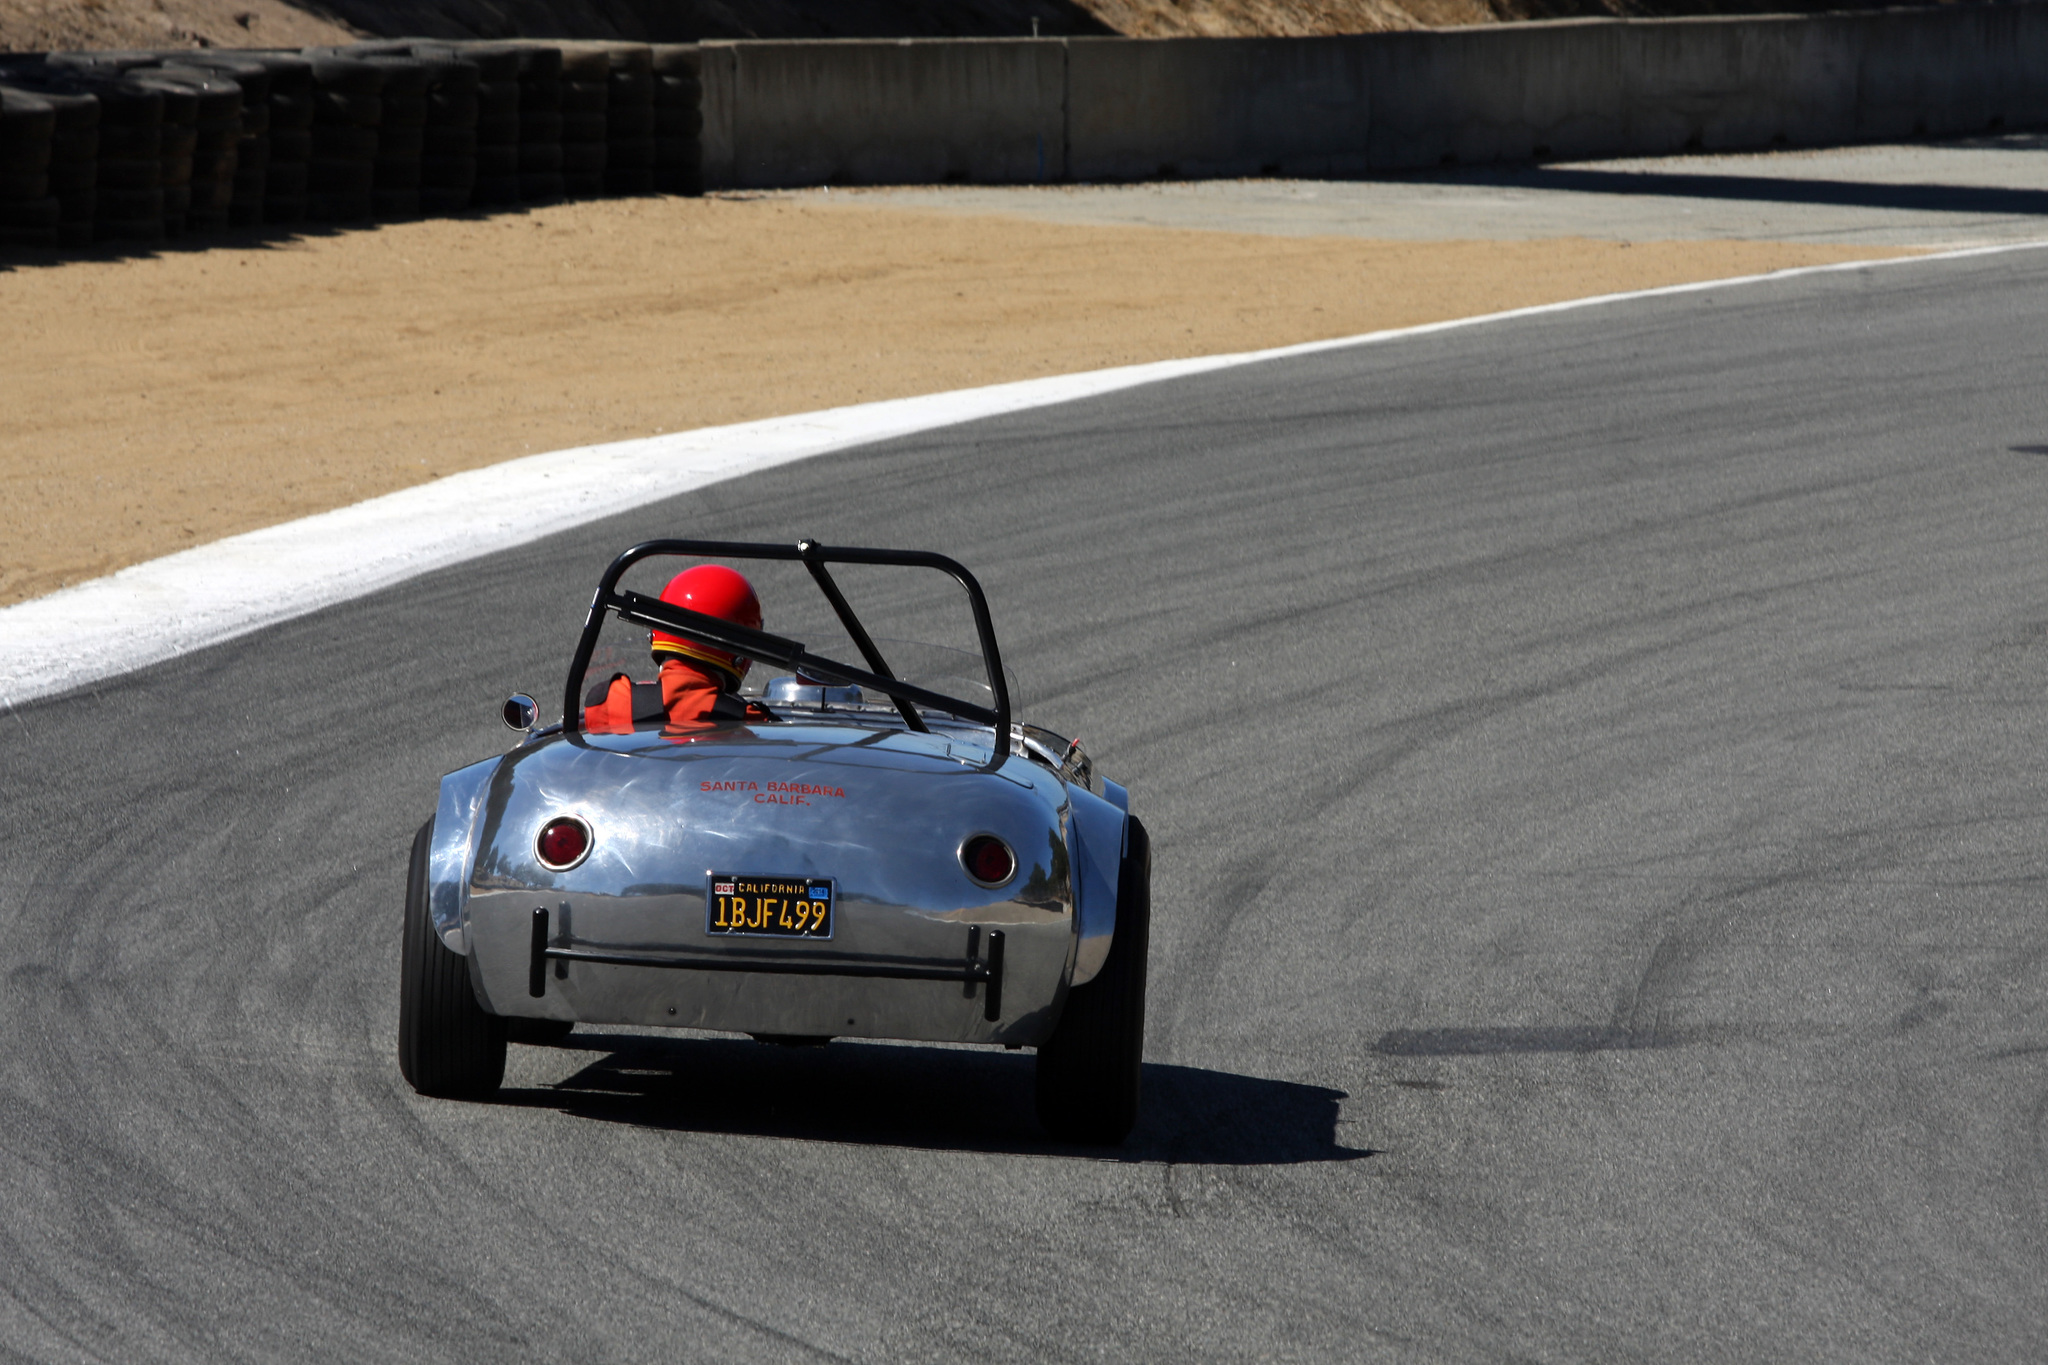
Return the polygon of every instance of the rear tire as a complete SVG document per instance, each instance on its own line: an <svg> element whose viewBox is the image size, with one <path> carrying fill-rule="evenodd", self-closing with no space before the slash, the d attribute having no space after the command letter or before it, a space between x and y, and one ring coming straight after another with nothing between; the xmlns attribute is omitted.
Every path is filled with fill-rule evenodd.
<svg viewBox="0 0 2048 1365"><path fill-rule="evenodd" d="M1055 1031L1038 1050L1036 1068L1036 1107L1041 1124L1057 1139L1091 1144L1120 1145L1138 1117L1149 935L1149 837L1138 819L1130 818L1127 827L1127 850L1120 867L1116 924L1110 954L1094 979L1071 990Z"/></svg>
<svg viewBox="0 0 2048 1365"><path fill-rule="evenodd" d="M450 951L435 932L428 906L428 865L433 821L429 820L416 835L411 854L404 917L398 1059L403 1076L419 1094L455 1098L482 1098L495 1092L502 1082L507 1054L506 1020L483 1011L471 986L468 957Z"/></svg>

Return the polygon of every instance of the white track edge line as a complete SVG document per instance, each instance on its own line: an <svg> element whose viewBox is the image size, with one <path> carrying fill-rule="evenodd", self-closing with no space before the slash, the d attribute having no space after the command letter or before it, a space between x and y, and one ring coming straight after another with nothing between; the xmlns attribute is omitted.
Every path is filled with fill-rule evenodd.
<svg viewBox="0 0 2048 1365"><path fill-rule="evenodd" d="M939 428L1212 371L1613 304L1839 272L1973 258L2048 247L2046 239L1813 266L1606 294L1263 350L1134 365L873 403L532 455L464 472L320 514L208 543L0 609L0 704L8 707L82 687L390 587L405 580L720 482L814 456Z"/></svg>

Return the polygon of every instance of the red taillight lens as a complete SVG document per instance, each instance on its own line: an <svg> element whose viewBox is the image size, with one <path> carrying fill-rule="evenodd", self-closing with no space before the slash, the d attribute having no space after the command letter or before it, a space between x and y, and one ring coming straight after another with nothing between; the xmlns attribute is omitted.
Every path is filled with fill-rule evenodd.
<svg viewBox="0 0 2048 1365"><path fill-rule="evenodd" d="M993 886L1009 882L1016 869L1016 861L1009 847L999 839L988 835L979 835L969 840L961 849L961 859L970 876L980 883Z"/></svg>
<svg viewBox="0 0 2048 1365"><path fill-rule="evenodd" d="M590 833L583 821L570 817L558 817L543 827L537 841L537 850L540 861L551 869L562 869L574 865L584 857L590 846Z"/></svg>

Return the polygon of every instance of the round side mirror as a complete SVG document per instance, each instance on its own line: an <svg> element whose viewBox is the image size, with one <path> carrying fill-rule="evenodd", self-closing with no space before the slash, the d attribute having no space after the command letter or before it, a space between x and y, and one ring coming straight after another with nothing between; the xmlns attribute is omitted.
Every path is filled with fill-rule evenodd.
<svg viewBox="0 0 2048 1365"><path fill-rule="evenodd" d="M515 731L530 732L538 723L538 703L531 697L524 694L513 694L504 702L501 714L505 724Z"/></svg>

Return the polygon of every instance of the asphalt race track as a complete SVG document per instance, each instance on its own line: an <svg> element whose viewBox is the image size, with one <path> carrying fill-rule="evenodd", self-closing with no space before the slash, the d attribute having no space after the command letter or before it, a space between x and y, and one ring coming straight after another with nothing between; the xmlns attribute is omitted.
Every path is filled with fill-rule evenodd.
<svg viewBox="0 0 2048 1365"><path fill-rule="evenodd" d="M0 1351L42 1360L2019 1360L2048 1340L2047 766L2048 710L2048 253L2026 252L1662 298L1229 371L927 435L754 476L0 718L0 921L6 933L0 1136ZM554 705L573 630L601 564L632 539L671 533L932 546L981 569L1034 715L1084 739L1154 830L1157 870L1146 1116L1122 1152L1053 1147L1030 1119L1028 1054L848 1043L799 1052L704 1036L579 1033L560 1049L518 1048L499 1103L423 1102L397 1076L394 1041L403 860L441 772L504 746L495 704L516 685Z"/></svg>

